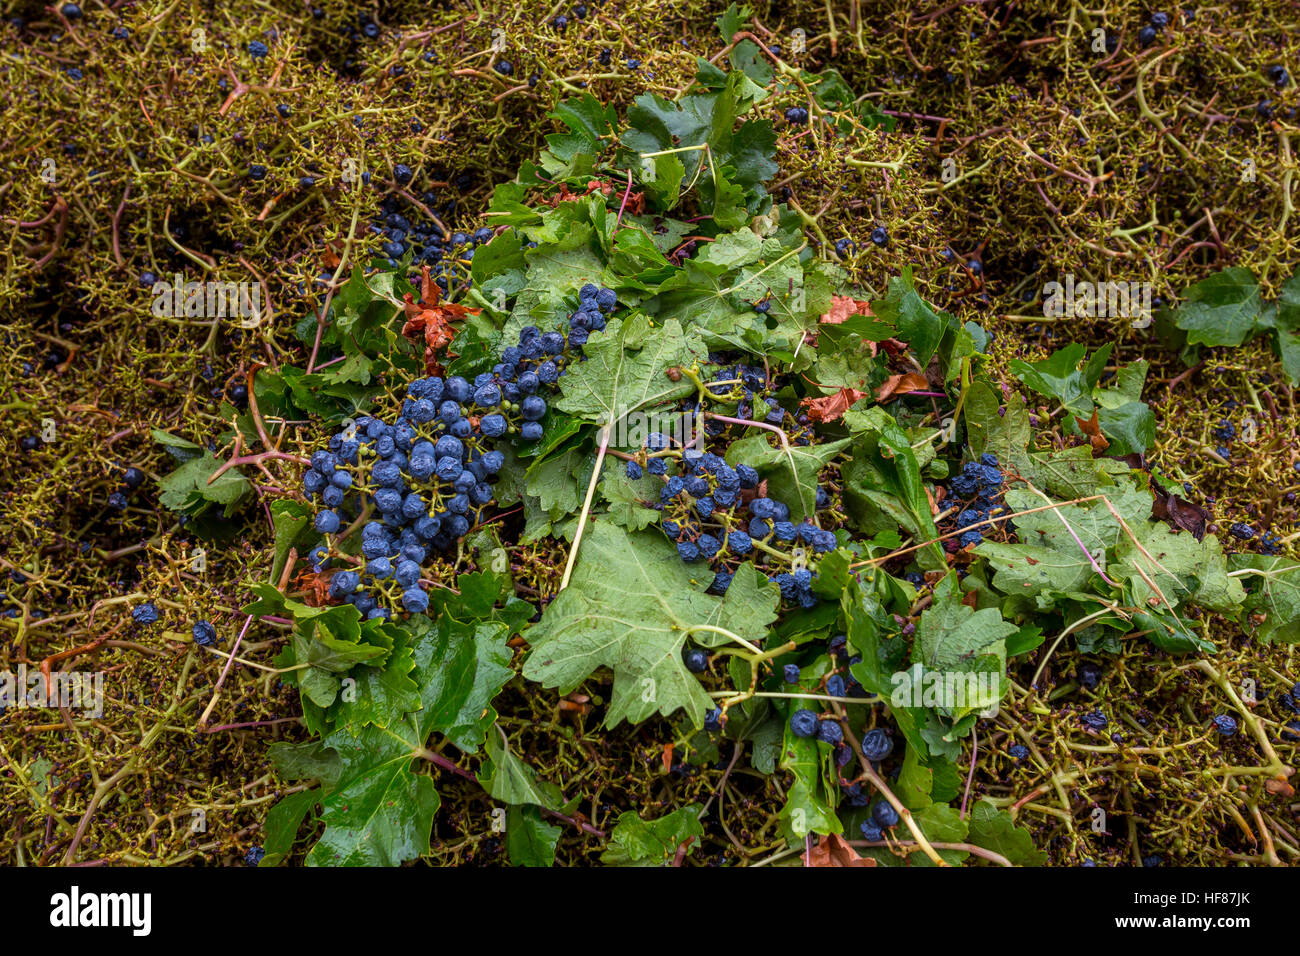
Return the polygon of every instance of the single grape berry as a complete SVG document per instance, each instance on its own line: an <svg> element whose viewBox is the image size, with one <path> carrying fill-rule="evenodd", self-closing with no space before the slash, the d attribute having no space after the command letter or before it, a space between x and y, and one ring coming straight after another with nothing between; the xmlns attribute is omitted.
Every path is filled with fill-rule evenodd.
<svg viewBox="0 0 1300 956"><path fill-rule="evenodd" d="M783 668L783 677L786 683L795 684L800 680L800 669L798 665L794 664L786 664Z"/></svg>
<svg viewBox="0 0 1300 956"><path fill-rule="evenodd" d="M1214 716L1212 723L1214 728L1220 735L1225 737L1234 735L1237 730L1237 723L1235 719L1229 715L1224 715Z"/></svg>
<svg viewBox="0 0 1300 956"><path fill-rule="evenodd" d="M216 641L217 637L216 631L213 625L207 620L201 620L192 625L192 636L195 643L201 646L207 646L212 644Z"/></svg>
<svg viewBox="0 0 1300 956"><path fill-rule="evenodd" d="M843 731L838 721L834 720L824 720L819 722L816 735L818 740L834 745L842 744L843 738Z"/></svg>
<svg viewBox="0 0 1300 956"><path fill-rule="evenodd" d="M154 624L159 618L158 610L154 604L150 602L145 602L132 609L132 617L135 623L140 624Z"/></svg>
<svg viewBox="0 0 1300 956"><path fill-rule="evenodd" d="M862 739L862 747L863 755L869 760L875 762L881 761L887 758L893 750L893 742L885 730L878 727L867 732Z"/></svg>
<svg viewBox="0 0 1300 956"><path fill-rule="evenodd" d="M1099 710L1094 710L1083 715L1082 720L1084 725L1094 730L1101 730L1108 726L1108 718Z"/></svg>
<svg viewBox="0 0 1300 956"><path fill-rule="evenodd" d="M265 856L265 852L263 848L259 846L254 846L248 850L244 857L245 864L249 866L258 866Z"/></svg>
<svg viewBox="0 0 1300 956"><path fill-rule="evenodd" d="M790 729L795 736L802 738L809 738L817 734L819 721L815 713L806 709L798 709L792 715L789 722Z"/></svg>
<svg viewBox="0 0 1300 956"><path fill-rule="evenodd" d="M871 812L872 818L879 826L886 829L895 826L899 821L899 817L897 812L893 806L887 802L882 800L877 802L873 807Z"/></svg>
<svg viewBox="0 0 1300 956"><path fill-rule="evenodd" d="M709 661L709 655L705 650L698 648L690 648L685 651L684 656L685 665L690 672L697 673L701 673L707 669Z"/></svg>

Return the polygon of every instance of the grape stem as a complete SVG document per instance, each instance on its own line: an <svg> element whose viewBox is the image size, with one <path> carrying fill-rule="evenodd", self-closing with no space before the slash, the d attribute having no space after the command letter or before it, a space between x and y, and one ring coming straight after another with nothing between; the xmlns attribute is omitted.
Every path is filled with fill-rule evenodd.
<svg viewBox="0 0 1300 956"><path fill-rule="evenodd" d="M563 591L568 585L578 552L583 533L590 511L594 495L610 440L610 427L602 426L599 450L593 471L588 486L584 502L575 533L573 542L569 552L564 573L556 595Z"/></svg>
<svg viewBox="0 0 1300 956"><path fill-rule="evenodd" d="M778 426L764 422L743 419L725 416L710 412L704 412L703 417L735 425L756 427L773 432L779 436L783 450L789 463L792 477L797 479L797 471L788 437L784 430ZM807 502L802 501L803 491L796 480L795 484L801 499L801 503L806 511L811 511Z"/></svg>
<svg viewBox="0 0 1300 956"><path fill-rule="evenodd" d="M863 753L859 740L853 735L842 709L839 705L834 705L834 710L843 730L844 737L849 743L858 760L862 770L861 777L867 779L895 810L908 829L923 852L938 866L946 867L950 864L940 856L926 838L909 809L899 800Z"/></svg>
<svg viewBox="0 0 1300 956"><path fill-rule="evenodd" d="M697 632L707 632L719 634L741 645L754 654L761 656L764 652L755 645L731 631L719 626L701 624L689 626L686 630L687 635Z"/></svg>
<svg viewBox="0 0 1300 956"><path fill-rule="evenodd" d="M880 703L880 699L836 697L822 694L783 692L754 692L751 696L761 698L794 699L823 701L832 703L873 705ZM727 697L733 694L729 691L710 692L710 697Z"/></svg>

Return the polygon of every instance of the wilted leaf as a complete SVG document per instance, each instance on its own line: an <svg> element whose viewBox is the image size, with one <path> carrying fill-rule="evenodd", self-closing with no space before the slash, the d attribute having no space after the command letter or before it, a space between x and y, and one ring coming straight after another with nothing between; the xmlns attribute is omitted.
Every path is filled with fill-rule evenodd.
<svg viewBox="0 0 1300 956"><path fill-rule="evenodd" d="M805 855L806 866L813 867L873 867L878 865L874 859L862 858L839 834L831 833L823 836Z"/></svg>

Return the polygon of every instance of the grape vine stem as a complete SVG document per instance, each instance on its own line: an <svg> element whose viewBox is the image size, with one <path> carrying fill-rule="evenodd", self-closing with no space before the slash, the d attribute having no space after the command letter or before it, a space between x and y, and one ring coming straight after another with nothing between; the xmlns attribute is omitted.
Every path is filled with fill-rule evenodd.
<svg viewBox="0 0 1300 956"><path fill-rule="evenodd" d="M585 525L588 519L594 495L610 440L610 426L602 426L600 444L594 468L588 486L585 498L566 563L565 570L557 594L563 591L568 585L578 552Z"/></svg>

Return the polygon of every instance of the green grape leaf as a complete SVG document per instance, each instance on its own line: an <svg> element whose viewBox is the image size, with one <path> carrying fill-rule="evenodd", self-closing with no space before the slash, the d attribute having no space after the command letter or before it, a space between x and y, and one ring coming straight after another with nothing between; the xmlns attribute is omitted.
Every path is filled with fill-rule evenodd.
<svg viewBox="0 0 1300 956"><path fill-rule="evenodd" d="M1248 269L1241 267L1230 267L1197 283L1187 290L1184 301L1175 311L1175 325L1188 333L1187 340L1189 344L1238 346L1247 340L1257 329L1262 312L1262 301L1258 282Z"/></svg>
<svg viewBox="0 0 1300 956"><path fill-rule="evenodd" d="M749 585L739 572L725 599L703 593L713 574L682 563L674 548L660 533L627 531L597 517L589 525L569 586L550 604L527 634L532 650L524 664L524 677L568 693L601 666L614 670L613 694L606 716L607 727L626 719L637 723L657 712L666 716L683 708L696 726L702 725L705 710L713 706L697 680L685 667L680 654L689 630L698 625L721 627L751 641L761 641L776 616L778 593L773 586ZM718 634L699 630L693 639L708 645L722 642Z"/></svg>
<svg viewBox="0 0 1300 956"><path fill-rule="evenodd" d="M1016 826L1010 814L985 800L979 800L972 809L969 820L969 843L996 852L1015 865L1024 866L1043 866L1048 855L1035 847L1029 831Z"/></svg>
<svg viewBox="0 0 1300 956"><path fill-rule="evenodd" d="M625 421L631 413L672 401L691 393L693 386L685 376L675 383L666 373L670 367L690 364L702 353L699 344L685 334L677 320L670 320L661 327L652 329L646 317L634 316L626 319L612 319L605 330L593 334L584 348L588 360L572 367L560 382L562 395L555 403L556 408L604 425L613 425Z"/></svg>
<svg viewBox="0 0 1300 956"><path fill-rule="evenodd" d="M555 850L563 829L545 822L538 807L531 805L513 805L508 808L506 818L506 847L508 858L513 866L534 867L549 867L554 864Z"/></svg>
<svg viewBox="0 0 1300 956"><path fill-rule="evenodd" d="M754 467L767 482L768 496L784 503L789 508L791 521L797 523L815 514L818 480L821 472L836 455L850 444L849 438L818 445L798 446L792 444L789 448L773 447L762 434L734 441L728 448L726 458L730 464L747 463Z"/></svg>
<svg viewBox="0 0 1300 956"><path fill-rule="evenodd" d="M1017 626L1004 620L998 610L989 608L976 611L962 603L955 575L949 573L934 587L932 605L923 612L917 625L913 662L923 668L927 706L929 682L937 677L945 681L942 705L932 709L958 720L969 714L996 705L1001 698L1006 668L1005 638L1017 630ZM914 684L911 691L917 694L918 688Z"/></svg>
<svg viewBox="0 0 1300 956"><path fill-rule="evenodd" d="M1235 578L1243 583L1250 589L1243 605L1245 616L1258 639L1266 643L1300 643L1300 564L1288 558L1241 553L1227 556ZM1255 624L1255 616L1262 616L1262 620Z"/></svg>
<svg viewBox="0 0 1300 956"><path fill-rule="evenodd" d="M321 795L319 789L308 789L288 794L279 800L268 812L263 828L264 835L262 847L265 855L258 865L268 867L277 866L289 855L296 840L297 834L308 814L319 804Z"/></svg>
<svg viewBox="0 0 1300 956"><path fill-rule="evenodd" d="M563 804L563 797L558 787L548 782L538 779L535 771L510 750L505 732L496 726L496 733L488 732L486 746L488 762L478 775L479 782L495 800L514 805L530 804L556 810Z"/></svg>
<svg viewBox="0 0 1300 956"><path fill-rule="evenodd" d="M674 860L682 844L691 841L685 852L688 857L702 841L705 833L699 819L701 808L698 804L690 804L652 821L642 820L635 811L627 811L620 815L610 836L608 849L602 854L601 861L609 866L669 866Z"/></svg>

